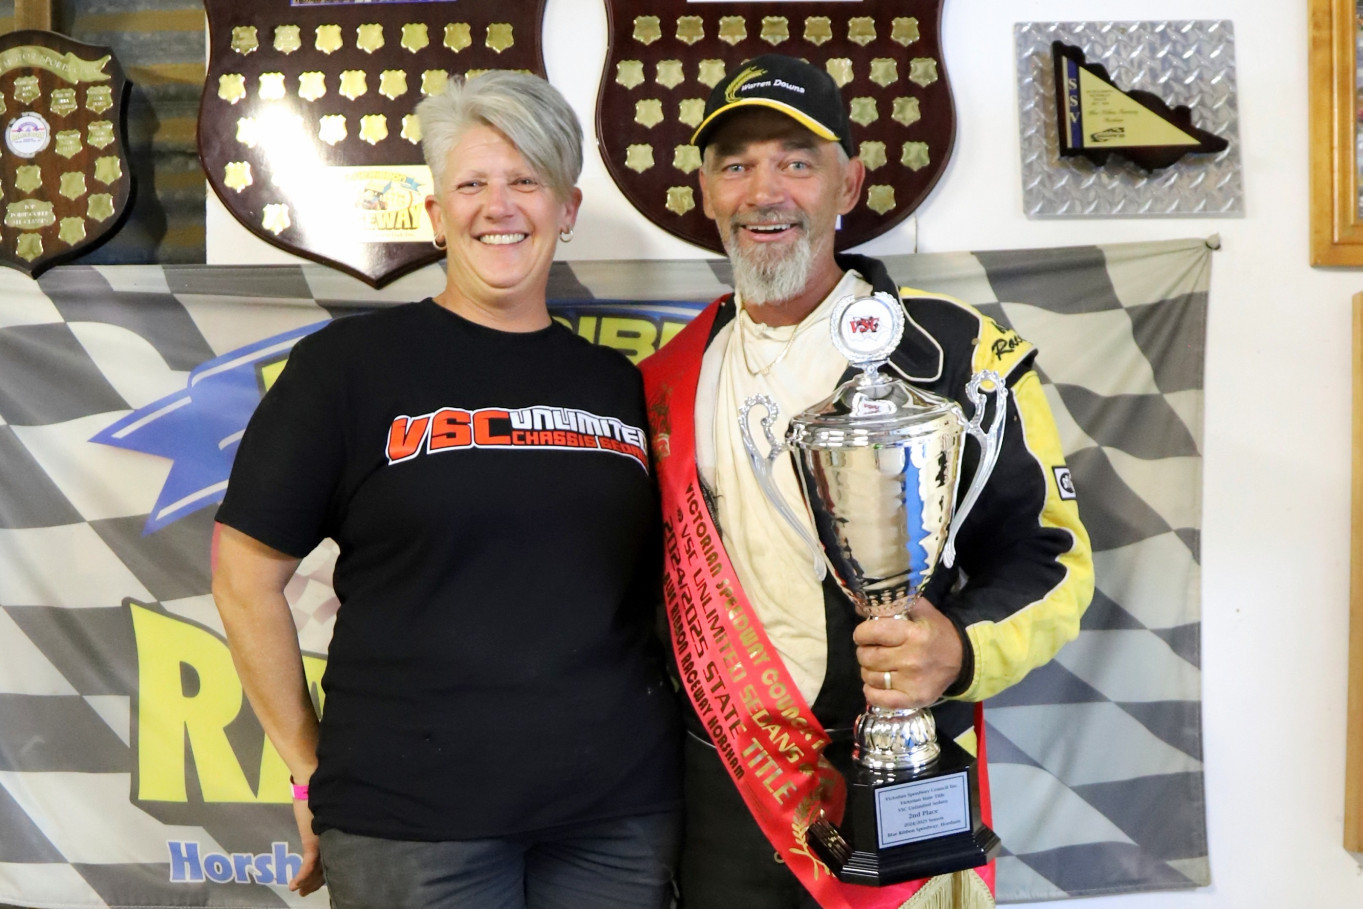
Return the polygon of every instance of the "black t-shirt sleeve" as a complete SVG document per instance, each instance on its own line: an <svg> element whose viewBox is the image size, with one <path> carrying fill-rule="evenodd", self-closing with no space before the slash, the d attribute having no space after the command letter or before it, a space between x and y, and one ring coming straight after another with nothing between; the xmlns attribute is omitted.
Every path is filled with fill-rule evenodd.
<svg viewBox="0 0 1363 909"><path fill-rule="evenodd" d="M340 370L336 357L327 357L324 339L314 334L296 343L285 367L261 401L248 424L235 457L224 501L217 513L216 519L282 552L302 559L329 533L329 517L344 463L345 435L340 422L345 418Z"/></svg>

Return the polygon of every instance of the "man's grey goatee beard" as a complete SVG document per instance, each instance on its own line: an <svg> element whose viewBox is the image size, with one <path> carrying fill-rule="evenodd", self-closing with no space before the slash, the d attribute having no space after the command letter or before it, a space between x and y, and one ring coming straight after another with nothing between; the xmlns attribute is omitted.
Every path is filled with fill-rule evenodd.
<svg viewBox="0 0 1363 909"><path fill-rule="evenodd" d="M754 255L744 250L737 242L726 239L725 246L731 262L735 289L745 305L760 305L779 304L794 298L804 290L812 270L813 252L809 236L805 232L790 249L778 258Z"/></svg>

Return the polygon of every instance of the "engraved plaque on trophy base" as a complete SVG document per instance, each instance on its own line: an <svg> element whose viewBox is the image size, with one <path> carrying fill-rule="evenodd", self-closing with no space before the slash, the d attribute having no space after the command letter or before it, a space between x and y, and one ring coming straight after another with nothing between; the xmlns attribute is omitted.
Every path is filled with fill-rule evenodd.
<svg viewBox="0 0 1363 909"><path fill-rule="evenodd" d="M941 755L930 769L919 771L875 771L858 765L845 750L830 750L828 757L846 777L848 790L843 822L837 827L822 821L811 826L806 836L811 849L843 882L879 886L984 866L999 847L999 837L980 820L977 765L972 757L953 741L941 741Z"/></svg>

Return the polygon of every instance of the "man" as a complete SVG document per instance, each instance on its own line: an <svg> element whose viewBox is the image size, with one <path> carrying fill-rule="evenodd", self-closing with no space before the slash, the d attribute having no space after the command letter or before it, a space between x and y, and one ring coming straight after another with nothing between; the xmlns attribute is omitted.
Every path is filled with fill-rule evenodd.
<svg viewBox="0 0 1363 909"><path fill-rule="evenodd" d="M1091 555L1029 344L960 301L897 288L878 260L833 253L838 217L858 204L865 170L853 151L845 106L833 79L812 65L788 57L766 54L736 67L715 87L693 141L704 154L700 182L705 213L715 222L732 265L735 294L715 303L644 367L668 538L666 594L679 679L690 697L686 759L687 827L679 880L685 909L805 909L816 906L992 906L992 867L879 889L838 883L807 853L802 832L823 811L835 817L841 806L841 780L822 757L823 745L845 741L864 702L894 708L934 705L938 734L975 752L983 723L976 703L1016 682L1073 638L1092 593ZM998 371L1010 388L1002 453L980 499L958 535L955 567L940 566L907 620L858 623L850 604L831 579L816 580L808 548L763 495L739 435L739 411L748 396L765 393L780 405L779 434L791 416L824 399L852 373L830 340L829 312L838 299L881 291L900 299L909 319L890 368L920 388L962 402L969 377L983 368ZM787 458L775 464L776 484L788 502L799 503L799 484ZM966 489L977 455L971 443L960 488Z"/></svg>

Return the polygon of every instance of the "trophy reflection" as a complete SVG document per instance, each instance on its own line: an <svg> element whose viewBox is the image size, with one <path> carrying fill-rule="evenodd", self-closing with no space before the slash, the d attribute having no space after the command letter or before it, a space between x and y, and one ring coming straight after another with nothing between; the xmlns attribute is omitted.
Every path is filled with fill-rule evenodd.
<svg viewBox="0 0 1363 909"><path fill-rule="evenodd" d="M1007 388L998 374L983 371L972 378L965 391L975 411L969 421L955 402L922 391L880 371L902 336L905 315L897 299L880 295L842 299L832 311L833 344L863 373L840 386L829 399L792 418L783 442L772 435L778 407L766 396L749 397L740 412L740 431L761 486L781 514L810 545L816 572L822 578L825 561L858 613L872 621L904 621L939 563L952 566L956 533L978 497L996 461L1002 437ZM931 708L892 709L870 706L855 722L846 809L840 826L820 817L807 831L808 845L842 881L882 885L984 865L1000 843L997 836L980 821L976 760L953 741L939 742ZM817 543L778 492L770 474L775 461L788 450L792 456ZM981 448L977 471L958 507L956 496L966 436L975 437ZM757 405L766 409L761 423L771 450L765 457L756 452L748 414ZM986 384L995 403L989 429L981 428L987 405Z"/></svg>

